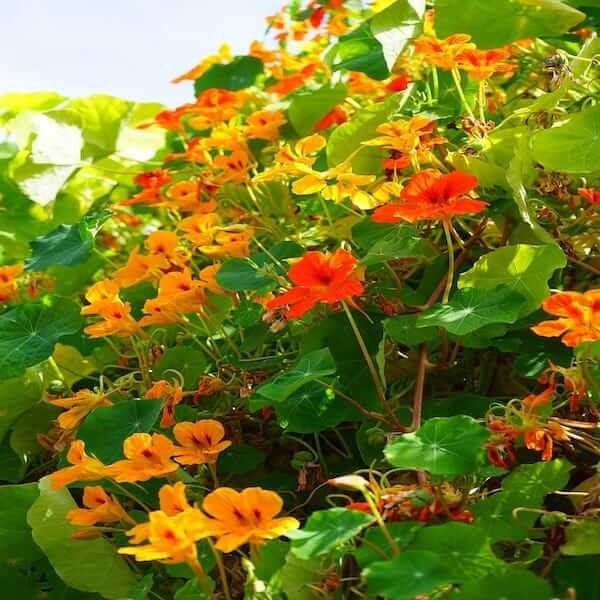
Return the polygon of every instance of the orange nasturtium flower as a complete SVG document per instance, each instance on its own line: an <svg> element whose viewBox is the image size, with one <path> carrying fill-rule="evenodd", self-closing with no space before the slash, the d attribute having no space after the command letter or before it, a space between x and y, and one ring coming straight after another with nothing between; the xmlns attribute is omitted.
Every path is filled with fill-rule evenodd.
<svg viewBox="0 0 600 600"><path fill-rule="evenodd" d="M122 205L129 205L142 204L153 205L161 202L161 191L162 187L170 183L172 179L168 171L161 169L141 173L134 178L134 183L142 188L142 190L130 198L121 202Z"/></svg>
<svg viewBox="0 0 600 600"><path fill-rule="evenodd" d="M96 481L104 478L107 474L107 466L97 459L88 455L85 450L85 443L80 440L75 440L71 444L66 457L71 466L63 468L49 475L51 484L53 489L57 490L76 481Z"/></svg>
<svg viewBox="0 0 600 600"><path fill-rule="evenodd" d="M154 383L147 391L145 395L146 399L158 399L163 400L163 410L160 423L160 427L164 428L173 426L175 423L175 408L183 399L183 391L180 385L171 383L165 380L161 380Z"/></svg>
<svg viewBox="0 0 600 600"><path fill-rule="evenodd" d="M276 517L281 511L283 507L283 502L277 493L257 487L247 488L240 492L230 488L223 487L217 489L206 496L202 505L203 510L212 517L215 524L220 530L215 547L224 552L231 552L247 543L254 544L261 544L269 540L279 537L289 531L299 527L299 523L294 517Z"/></svg>
<svg viewBox="0 0 600 600"><path fill-rule="evenodd" d="M457 59L459 67L467 72L471 78L480 81L484 81L497 74L506 74L511 73L516 69L516 65L504 61L512 55L507 48L499 48L488 50L477 50L479 49L466 50L458 55Z"/></svg>
<svg viewBox="0 0 600 600"><path fill-rule="evenodd" d="M438 171L428 170L414 174L401 193L402 202L388 204L375 210L373 220L380 223L396 223L402 221L415 222L421 220L448 220L455 216L479 213L487 208L487 203L478 199L474 199L467 195L478 186L478 178L457 170L447 174L443 174Z"/></svg>
<svg viewBox="0 0 600 600"><path fill-rule="evenodd" d="M593 188L578 188L578 194L592 205L600 205L600 191Z"/></svg>
<svg viewBox="0 0 600 600"><path fill-rule="evenodd" d="M134 433L123 442L123 454L127 458L116 462L106 467L106 473L117 482L132 482L145 481L154 477L160 477L176 471L180 466L171 459L177 451L175 446L168 438L161 434Z"/></svg>
<svg viewBox="0 0 600 600"><path fill-rule="evenodd" d="M143 281L158 279L165 271L169 269L169 263L163 255L140 255L136 249L131 254L126 265L115 271L113 278L118 285L124 288L130 287Z"/></svg>
<svg viewBox="0 0 600 600"><path fill-rule="evenodd" d="M16 295L18 289L17 284L17 278L23 273L23 265L18 264L14 265L9 265L0 267L0 302L5 302L13 299Z"/></svg>
<svg viewBox="0 0 600 600"><path fill-rule="evenodd" d="M425 60L432 65L446 70L450 70L456 67L458 63L458 56L466 51L475 49L475 45L471 41L471 36L466 34L452 34L444 39L439 39L433 36L422 36L416 39L414 43L414 47L416 52L424 55Z"/></svg>
<svg viewBox="0 0 600 600"><path fill-rule="evenodd" d="M231 441L223 440L225 433L223 425L216 420L206 419L195 422L183 422L176 424L173 430L174 437L180 446L175 455L176 460L182 465L207 464L214 464L217 460L219 454L231 445Z"/></svg>
<svg viewBox="0 0 600 600"><path fill-rule="evenodd" d="M600 288L582 293L576 292L560 292L551 296L544 301L542 306L546 312L559 318L555 320L544 321L531 328L536 334L545 337L557 337L562 336L562 341L566 346L575 347L582 343L600 341Z"/></svg>
<svg viewBox="0 0 600 600"><path fill-rule="evenodd" d="M101 486L89 486L84 488L83 501L83 505L87 508L79 508L71 510L67 514L67 518L73 525L92 526L98 523L126 522L135 524L118 500L113 496L109 495Z"/></svg>
<svg viewBox="0 0 600 600"><path fill-rule="evenodd" d="M357 269L358 261L347 250L339 249L332 254L327 254L316 251L307 252L301 259L290 268L288 275L294 287L266 303L269 309L277 309L287 307L286 316L290 318L300 317L320 303L333 304L343 301L349 301L363 292L362 275L361 270Z"/></svg>
<svg viewBox="0 0 600 600"><path fill-rule="evenodd" d="M108 307L112 304L119 301L119 286L113 280L105 279L94 284L86 291L85 298L90 304L82 308L81 314L86 315L95 315L100 313L104 308Z"/></svg>
<svg viewBox="0 0 600 600"><path fill-rule="evenodd" d="M148 236L144 243L150 255L162 257L168 261L172 265L178 267L182 267L187 263L189 258L186 252L179 247L179 238L175 232L167 231L155 231Z"/></svg>
<svg viewBox="0 0 600 600"><path fill-rule="evenodd" d="M119 302L108 303L98 310L97 314L104 319L85 328L84 331L89 337L95 338L112 336L123 337L129 337L139 332L139 326L131 314L131 307L129 303Z"/></svg>
<svg viewBox="0 0 600 600"><path fill-rule="evenodd" d="M279 137L279 128L287 122L283 112L279 110L274 111L266 110L263 110L252 113L247 119L247 126L246 133L248 138L253 139L258 139L270 141L276 141Z"/></svg>
<svg viewBox="0 0 600 600"><path fill-rule="evenodd" d="M49 400L51 404L67 410L59 415L57 419L59 426L66 431L73 431L80 425L87 415L95 409L102 406L112 406L112 403L105 394L98 392L94 392L88 389L83 389L76 392L73 396L65 398L60 398L53 400Z"/></svg>

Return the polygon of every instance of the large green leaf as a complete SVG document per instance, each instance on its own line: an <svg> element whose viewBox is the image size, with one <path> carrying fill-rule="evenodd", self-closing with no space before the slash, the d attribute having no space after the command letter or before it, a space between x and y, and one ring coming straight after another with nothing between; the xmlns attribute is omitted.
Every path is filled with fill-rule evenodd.
<svg viewBox="0 0 600 600"><path fill-rule="evenodd" d="M499 573L490 574L480 580L473 580L466 583L461 589L460 593L456 596L457 600L480 600L484 598L488 600L551 600L554 596L550 584L544 579L529 571L512 567Z"/></svg>
<svg viewBox="0 0 600 600"><path fill-rule="evenodd" d="M0 487L0 570L5 568L7 563L12 564L26 562L32 562L41 556L40 548L33 541L30 528L26 518L27 512L39 495L38 487L36 483L5 486Z"/></svg>
<svg viewBox="0 0 600 600"><path fill-rule="evenodd" d="M52 355L55 345L61 338L79 332L83 324L79 307L73 300L51 296L39 302L20 305L0 316L0 381L21 375L26 368L38 364Z"/></svg>
<svg viewBox="0 0 600 600"><path fill-rule="evenodd" d="M452 577L445 564L444 558L438 554L428 551L408 550L388 561L382 562L375 562L365 569L364 574L366 578L369 593L393 600L411 600L416 596L429 594L439 587L452 582Z"/></svg>
<svg viewBox="0 0 600 600"><path fill-rule="evenodd" d="M236 56L229 64L216 64L211 67L200 77L195 82L194 87L196 94L200 94L202 91L213 88L220 88L235 91L247 88L254 84L257 78L263 71L264 67L262 61L257 58L250 56Z"/></svg>
<svg viewBox="0 0 600 600"><path fill-rule="evenodd" d="M577 174L586 174L600 171L597 158L600 153L600 106L596 105L568 117L556 126L548 129L538 131L533 135L531 144L533 157L548 170Z"/></svg>
<svg viewBox="0 0 600 600"><path fill-rule="evenodd" d="M476 288L467 288L460 290L452 296L448 304L436 304L417 318L417 328L438 326L442 327L452 334L461 336L470 333L488 325L498 323L514 323L519 317L528 299L512 289L504 286L500 286L491 290Z"/></svg>
<svg viewBox="0 0 600 600"><path fill-rule="evenodd" d="M311 514L302 530L296 531L289 535L292 539L292 553L300 559L309 559L326 554L339 545L353 538L374 521L372 516L362 512L340 508L334 508L326 510L316 511Z"/></svg>
<svg viewBox="0 0 600 600"><path fill-rule="evenodd" d="M380 527L372 527L366 530L362 539L363 543L355 550L354 555L359 565L363 569L373 563L380 562L382 558L381 550L389 556L393 556L393 549ZM403 521L401 522L388 522L386 526L388 532L401 550L414 540L416 533L426 524L418 521Z"/></svg>
<svg viewBox="0 0 600 600"><path fill-rule="evenodd" d="M30 242L32 255L26 262L26 271L43 271L54 265L74 266L84 262L89 258L94 247L94 240L102 225L110 216L109 211L102 211L85 216L79 223L72 225L61 225L47 234Z"/></svg>
<svg viewBox="0 0 600 600"><path fill-rule="evenodd" d="M12 425L19 417L33 406L41 399L43 391L43 378L41 370L37 369L28 369L25 374L19 377L0 382L0 442L2 441Z"/></svg>
<svg viewBox="0 0 600 600"><path fill-rule="evenodd" d="M470 270L460 276L458 284L458 288L475 288L487 290L493 289L500 285L504 285L515 290L529 300L524 306L521 316L533 312L550 293L547 281L556 269L564 267L566 263L566 258L562 250L557 245L542 245L538 246L523 244L498 248L480 258Z"/></svg>
<svg viewBox="0 0 600 600"><path fill-rule="evenodd" d="M33 538L38 546L42 549L55 571L68 586L83 592L95 592L110 600L120 600L128 597L130 590L136 582L136 578L123 559L117 554L116 549L110 542L103 538L88 540L75 540L71 537L78 529L67 521L66 514L77 506L67 490L52 491L48 480L43 478L40 482L40 496L32 505L27 515L27 521L32 530Z"/></svg>
<svg viewBox="0 0 600 600"><path fill-rule="evenodd" d="M519 39L543 36L556 36L566 32L586 17L583 13L557 0L495 0L491 2L482 2L478 0L436 0L436 32L442 38L454 33L465 33L470 35L479 48L494 48L506 45Z"/></svg>
<svg viewBox="0 0 600 600"><path fill-rule="evenodd" d="M105 463L111 463L123 457L122 450L123 441L133 433L148 432L154 426L162 407L162 400L126 400L110 406L97 408L87 417L78 432L78 438L86 442L86 451L96 456Z"/></svg>
<svg viewBox="0 0 600 600"><path fill-rule="evenodd" d="M384 328L389 337L393 340L406 346L417 346L422 343L436 339L438 336L438 330L434 327L426 327L423 325L417 326L418 314L409 314L407 315L401 315L388 319L384 320Z"/></svg>
<svg viewBox="0 0 600 600"><path fill-rule="evenodd" d="M316 124L336 106L345 100L347 93L346 87L342 83L335 86L326 85L316 90L304 90L296 93L290 97L291 102L288 108L288 117L291 124L299 136L305 136L309 134L313 131Z"/></svg>
<svg viewBox="0 0 600 600"><path fill-rule="evenodd" d="M453 522L449 522L445 524L422 528L417 534L413 543L409 546L408 550L422 550L436 553L442 558L451 575L451 581L457 583L464 583L475 580L479 580L487 575L505 569L505 563L497 558L492 550L485 530L476 525Z"/></svg>
<svg viewBox="0 0 600 600"><path fill-rule="evenodd" d="M294 367L277 375L274 379L262 385L257 389L257 393L266 398L274 402L282 402L303 386L317 379L325 378L335 373L336 369L332 355L328 349L326 348L303 355Z"/></svg>
<svg viewBox="0 0 600 600"><path fill-rule="evenodd" d="M566 535L567 539L565 544L561 546L561 553L571 556L594 555L600 554L600 522L591 520L582 520L571 523L566 530Z"/></svg>
<svg viewBox="0 0 600 600"><path fill-rule="evenodd" d="M520 508L540 508L546 495L565 486L568 481L569 475L572 465L566 460L559 459L553 461L530 464L520 465L504 479L501 492L496 493L474 504L471 509L476 516L478 524L484 527L490 538L495 541L519 541L525 539L538 516L536 513L524 512L515 515L514 510Z"/></svg>
<svg viewBox="0 0 600 600"><path fill-rule="evenodd" d="M167 349L163 355L153 368L153 374L159 378L172 379L176 371L182 375L184 380L184 387L188 389L193 389L197 387L199 380L204 373L207 365L206 355L201 351L187 346L178 346Z"/></svg>
<svg viewBox="0 0 600 600"><path fill-rule="evenodd" d="M564 595L570 587L577 591L577 600L597 600L600 596L600 571L598 568L598 560L597 556L583 556L572 558L563 558L554 563L552 571L552 579L557 585L557 591Z"/></svg>
<svg viewBox="0 0 600 600"><path fill-rule="evenodd" d="M45 433L51 429L52 422L60 414L61 409L47 402L39 402L23 414L17 419L11 432L9 440L10 446L19 457L24 464L30 463L31 459L39 455L44 451L43 447L39 444L38 437L39 433Z"/></svg>
<svg viewBox="0 0 600 600"><path fill-rule="evenodd" d="M400 468L425 470L434 475L453 477L475 470L481 461L482 448L489 435L488 430L470 417L461 415L452 417L430 419L416 432L403 435L386 447L385 454L388 461L393 465Z"/></svg>

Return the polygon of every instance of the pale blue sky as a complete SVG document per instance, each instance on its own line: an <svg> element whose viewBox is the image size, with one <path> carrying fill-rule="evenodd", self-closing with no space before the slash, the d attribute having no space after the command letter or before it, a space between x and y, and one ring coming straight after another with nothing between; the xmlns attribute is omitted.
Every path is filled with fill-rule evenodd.
<svg viewBox="0 0 600 600"><path fill-rule="evenodd" d="M245 52L252 39L262 39L266 28L265 17L276 12L285 0L13 0L0 6L2 29L0 36L0 94L9 91L53 90L69 96L108 93L134 100L153 100L173 105L189 101L192 96L190 83L170 84L170 79L195 65L202 57L215 51L222 42L229 41L236 52Z"/></svg>

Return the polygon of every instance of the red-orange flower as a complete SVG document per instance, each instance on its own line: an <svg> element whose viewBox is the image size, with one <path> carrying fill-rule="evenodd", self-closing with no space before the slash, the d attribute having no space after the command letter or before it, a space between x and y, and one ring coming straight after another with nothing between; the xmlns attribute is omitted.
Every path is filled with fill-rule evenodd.
<svg viewBox="0 0 600 600"><path fill-rule="evenodd" d="M340 125L346 122L348 118L346 111L342 107L338 105L329 112L315 125L314 129L318 131L326 129L334 125Z"/></svg>
<svg viewBox="0 0 600 600"><path fill-rule="evenodd" d="M578 194L592 205L600 205L600 191L593 188L578 188Z"/></svg>
<svg viewBox="0 0 600 600"><path fill-rule="evenodd" d="M486 80L496 74L506 74L511 73L516 69L516 65L504 61L511 56L510 50L503 48L487 50L470 49L459 54L457 58L459 67L467 72L471 78L480 81Z"/></svg>
<svg viewBox="0 0 600 600"><path fill-rule="evenodd" d="M160 427L164 428L173 426L175 423L175 408L183 399L183 391L181 386L169 382L165 380L160 380L153 384L153 386L147 390L145 397L149 399L160 399L164 401L162 415L160 423Z"/></svg>
<svg viewBox="0 0 600 600"><path fill-rule="evenodd" d="M584 342L591 342L600 341L600 288L583 293L575 292L560 292L545 300L542 306L546 312L559 318L555 320L544 321L531 328L536 334L545 337L557 337L562 336L562 341L566 346L575 347Z"/></svg>
<svg viewBox="0 0 600 600"><path fill-rule="evenodd" d="M458 56L468 50L474 49L475 45L471 41L471 35L457 33L452 35L442 40L432 36L422 36L415 40L414 45L416 52L423 54L426 61L433 65L443 69L450 70L456 67L458 62Z"/></svg>
<svg viewBox="0 0 600 600"><path fill-rule="evenodd" d="M392 203L378 208L373 215L373 221L381 223L394 223L402 221L415 222L421 220L448 220L455 216L479 213L487 207L487 203L481 200L472 198L466 195L478 186L478 181L476 177L460 171L455 171L448 174L443 174L437 171L429 170L420 172L414 175L401 193L402 203Z"/></svg>
<svg viewBox="0 0 600 600"><path fill-rule="evenodd" d="M289 270L289 278L295 284L293 288L277 297L267 303L269 309L287 307L287 317L296 318L303 315L319 303L333 304L344 300L349 301L352 297L362 294L363 288L360 271L357 267L358 261L348 252L342 249L338 249L332 254L327 254L315 251L308 252Z"/></svg>

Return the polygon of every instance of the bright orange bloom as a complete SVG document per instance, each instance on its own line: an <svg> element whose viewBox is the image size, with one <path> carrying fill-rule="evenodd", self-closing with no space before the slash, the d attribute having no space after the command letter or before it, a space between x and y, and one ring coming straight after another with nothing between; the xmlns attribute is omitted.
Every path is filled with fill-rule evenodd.
<svg viewBox="0 0 600 600"><path fill-rule="evenodd" d="M216 179L219 184L232 183L241 184L249 181L249 171L251 163L248 153L244 150L237 150L228 155L220 155L215 158L213 164L215 168L221 172Z"/></svg>
<svg viewBox="0 0 600 600"><path fill-rule="evenodd" d="M206 57L197 65L188 71L172 80L172 83L179 83L186 80L193 81L197 79L201 76L213 65L231 61L233 58L232 50L228 44L222 44L219 48L217 53Z"/></svg>
<svg viewBox="0 0 600 600"><path fill-rule="evenodd" d="M348 116L346 112L342 107L338 105L325 115L314 127L315 131L318 131L327 129L334 125L340 125L344 123L348 120Z"/></svg>
<svg viewBox="0 0 600 600"><path fill-rule="evenodd" d="M76 392L73 396L66 398L61 398L48 401L54 405L68 410L59 415L57 420L59 425L63 430L72 431L78 427L89 413L101 406L112 406L113 403L102 393L95 393L88 389L83 389Z"/></svg>
<svg viewBox="0 0 600 600"><path fill-rule="evenodd" d="M300 523L294 518L290 517L275 518L281 511L283 507L283 502L277 493L257 487L247 488L240 493L231 488L223 487L217 489L206 496L202 506L205 512L211 516L220 530L215 547L224 552L231 552L247 543L254 544L262 544L268 540L276 538L291 530L298 528Z"/></svg>
<svg viewBox="0 0 600 600"><path fill-rule="evenodd" d="M126 458L106 467L106 474L118 482L132 482L145 481L154 477L161 477L177 470L180 466L171 459L176 452L176 447L168 438L161 434L136 433L128 437L123 443L123 452Z"/></svg>
<svg viewBox="0 0 600 600"><path fill-rule="evenodd" d="M386 84L386 89L392 92L398 92L403 91L407 89L410 82L408 77L405 75L400 75L393 78L390 82Z"/></svg>
<svg viewBox="0 0 600 600"><path fill-rule="evenodd" d="M347 250L339 249L332 254L327 254L315 251L308 252L296 263L289 269L289 278L295 285L288 291L267 302L268 309L275 309L287 307L286 314L290 319L300 317L320 303L333 304L343 301L351 301L353 297L362 294L364 288L361 281L362 275L357 267L358 261Z"/></svg>
<svg viewBox="0 0 600 600"><path fill-rule="evenodd" d="M582 343L600 341L600 290L590 290L584 293L574 292L561 292L553 295L544 301L542 306L546 312L559 318L555 320L544 321L531 328L536 334L545 337L557 337L562 336L562 341L566 346L575 347Z"/></svg>
<svg viewBox="0 0 600 600"><path fill-rule="evenodd" d="M504 48L499 49L485 50L472 49L464 51L457 56L458 66L467 72L471 78L480 81L486 80L497 74L506 74L511 73L516 69L516 65L504 61L511 56L510 51Z"/></svg>
<svg viewBox="0 0 600 600"><path fill-rule="evenodd" d="M475 49L475 45L471 41L471 36L464 34L454 34L444 39L438 39L433 36L422 36L416 39L414 43L414 47L417 52L424 55L425 60L431 64L442 69L450 70L456 67L458 63L458 56L466 51Z"/></svg>
<svg viewBox="0 0 600 600"><path fill-rule="evenodd" d="M6 302L15 298L18 290L17 281L18 277L23 273L23 265L15 264L17 265L8 265L0 267L0 302Z"/></svg>
<svg viewBox="0 0 600 600"><path fill-rule="evenodd" d="M186 218L178 223L178 228L185 232L185 238L196 246L208 245L212 242L221 222L220 217L215 213L209 213L207 214L196 214Z"/></svg>
<svg viewBox="0 0 600 600"><path fill-rule="evenodd" d="M297 73L285 77L276 83L266 88L266 91L284 97L306 84L315 73L318 67L318 64L314 63L306 66Z"/></svg>
<svg viewBox="0 0 600 600"><path fill-rule="evenodd" d="M119 301L119 286L113 281L109 279L104 279L91 286L86 292L85 297L90 304L82 308L81 314L86 315L93 315L98 314L106 308Z"/></svg>
<svg viewBox="0 0 600 600"><path fill-rule="evenodd" d="M250 251L250 245L254 232L253 228L243 225L231 225L220 229L215 235L212 244L199 246L197 250L208 256L217 258L228 257L245 257L249 255Z"/></svg>
<svg viewBox="0 0 600 600"><path fill-rule="evenodd" d="M179 481L172 485L163 485L159 491L159 499L160 509L169 516L174 516L193 508L186 499L186 488L184 483Z"/></svg>
<svg viewBox="0 0 600 600"><path fill-rule="evenodd" d="M134 178L134 183L142 188L142 191L135 195L131 198L121 202L121 204L126 205L144 204L153 205L161 202L161 188L170 183L172 179L168 171L161 169L141 173Z"/></svg>
<svg viewBox="0 0 600 600"><path fill-rule="evenodd" d="M84 488L83 501L83 505L87 508L79 508L71 510L67 514L67 520L75 525L92 526L98 523L103 523L124 522L135 523L127 513L121 504L114 496L110 496L101 486L89 486Z"/></svg>
<svg viewBox="0 0 600 600"><path fill-rule="evenodd" d="M83 331L90 337L95 338L112 336L123 337L128 337L139 332L139 326L131 314L131 307L129 303L115 302L107 303L107 304L98 310L98 315L104 319L104 320L86 327Z"/></svg>
<svg viewBox="0 0 600 600"><path fill-rule="evenodd" d="M169 263L163 255L140 255L136 249L131 254L126 265L115 272L113 278L118 285L125 288L130 287L143 281L157 279L163 274L163 271L169 270Z"/></svg>
<svg viewBox="0 0 600 600"><path fill-rule="evenodd" d="M287 122L283 112L279 110L275 111L263 110L252 113L247 119L247 127L246 132L249 139L258 139L270 141L276 141L279 137L279 128Z"/></svg>
<svg viewBox="0 0 600 600"><path fill-rule="evenodd" d="M221 294L225 292L218 283L216 279L216 276L221 267L221 264L214 264L203 268L199 273L198 277L202 286L207 290L215 294Z"/></svg>
<svg viewBox="0 0 600 600"><path fill-rule="evenodd" d="M414 175L401 193L402 202L384 205L374 211L373 220L380 223L394 223L402 221L415 222L421 220L448 220L455 216L479 213L487 208L487 203L481 200L472 198L466 195L478 186L478 178L460 171L443 174L437 171L428 170L420 172Z"/></svg>
<svg viewBox="0 0 600 600"><path fill-rule="evenodd" d="M600 191L593 188L578 188L578 194L592 205L600 205Z"/></svg>
<svg viewBox="0 0 600 600"><path fill-rule="evenodd" d="M214 464L220 453L231 445L231 441L223 440L225 432L222 424L215 420L207 419L194 422L184 422L176 424L173 430L174 437L182 448L177 450L175 457L178 462L183 465L204 464Z"/></svg>
<svg viewBox="0 0 600 600"><path fill-rule="evenodd" d="M188 262L189 257L185 251L179 247L179 238L175 232L165 231L155 231L148 236L144 244L150 255L159 256L163 257L172 265L176 267L182 267Z"/></svg>
<svg viewBox="0 0 600 600"><path fill-rule="evenodd" d="M173 304L179 313L193 312L197 312L201 310L205 297L202 284L199 280L194 280L189 269L185 268L182 272L172 272L163 276L159 282L158 297L166 303Z"/></svg>
<svg viewBox="0 0 600 600"><path fill-rule="evenodd" d="M228 121L236 116L246 100L246 94L244 90L236 92L215 88L204 90L197 98L196 104L192 105L189 111L191 114L187 119L187 123L196 130L203 130L208 129L219 123Z"/></svg>
<svg viewBox="0 0 600 600"><path fill-rule="evenodd" d="M76 481L94 481L102 479L107 476L107 466L97 459L88 455L85 451L85 443L80 440L75 440L71 444L66 457L67 461L73 466L63 468L51 474L50 479L52 489L57 490Z"/></svg>
<svg viewBox="0 0 600 600"><path fill-rule="evenodd" d="M543 461L551 460L553 455L554 441L568 441L568 436L562 427L554 421L550 421L543 427L530 427L525 429L523 433L523 437L525 445L528 449L541 452L541 457Z"/></svg>
<svg viewBox="0 0 600 600"><path fill-rule="evenodd" d="M160 380L155 383L146 392L145 397L149 399L159 399L164 401L160 427L164 428L173 426L175 423L175 407L183 401L183 391L181 386L171 383L165 380Z"/></svg>

